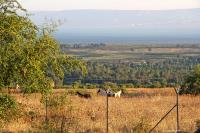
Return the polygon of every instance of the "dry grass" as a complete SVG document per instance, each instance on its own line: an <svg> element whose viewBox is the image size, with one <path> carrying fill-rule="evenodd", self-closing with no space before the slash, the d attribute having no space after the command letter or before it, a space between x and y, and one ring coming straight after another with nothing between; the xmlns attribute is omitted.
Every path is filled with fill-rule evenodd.
<svg viewBox="0 0 200 133"><path fill-rule="evenodd" d="M114 133L121 132L140 132L147 132L169 109L175 105L176 98L173 89L168 88L164 89L141 89L129 89L128 92L134 94L124 96L120 98L109 98L109 131ZM95 90L89 92L94 93L92 99L86 99L80 98L76 96L69 96L69 99L71 99L71 104L73 108L71 114L76 121L76 125L73 126L71 132L104 132L106 124L105 113L106 108L105 107L105 97L97 96L94 94ZM42 105L40 101L41 97L39 94L32 94L24 97L20 94L12 94L16 98L25 113L30 112L30 111L35 112L34 119L27 115L23 115L20 119L10 122L3 128L15 132L22 131L27 131L33 128L33 123L42 123L44 120L45 109L43 103ZM196 121L200 119L200 110L198 109L200 106L200 96L180 96L180 126L181 130L190 132L194 132L196 129ZM155 132L168 132L176 130L176 109L155 129ZM57 110L56 115L62 115L61 110ZM56 94L60 94L64 91L60 90ZM69 113L65 113L65 115L69 115Z"/></svg>

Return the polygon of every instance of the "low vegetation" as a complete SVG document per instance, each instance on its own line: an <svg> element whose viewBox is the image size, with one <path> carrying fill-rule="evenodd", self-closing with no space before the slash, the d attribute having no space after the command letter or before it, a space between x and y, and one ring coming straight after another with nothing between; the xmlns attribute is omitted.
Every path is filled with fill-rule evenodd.
<svg viewBox="0 0 200 133"><path fill-rule="evenodd" d="M0 119L8 121L10 117L12 117L13 114L14 116L14 111L15 111L17 106L16 103L15 99L8 95L6 95L0 94Z"/></svg>
<svg viewBox="0 0 200 133"><path fill-rule="evenodd" d="M83 132L105 132L105 128L106 120L105 116L106 110L105 105L106 101L105 97L95 95L97 90L84 90L88 93L92 94L92 99L87 99L81 98L73 94L68 93L68 95L64 94L65 90L57 90L49 97L48 116L48 123L45 122L45 106L44 102L41 102L41 94L37 93L32 94L25 96L19 93L11 95L15 98L20 107L24 108L21 115L19 119L14 119L12 120L1 128L1 131L11 131L15 132L24 131L24 132L31 131L56 131ZM176 99L173 88L153 89L145 89L139 88L137 89L128 89L127 94L128 95L124 95L120 98L109 98L109 131L114 133L119 132L132 132L145 133L151 129L158 121L175 103ZM197 108L200 104L199 102L200 98L199 96L192 96L184 95L180 97L180 104L179 108L180 118L180 129L189 132L193 132L197 129L198 123L200 116L200 112ZM154 132L173 132L176 128L176 109L169 114L169 115L155 130Z"/></svg>

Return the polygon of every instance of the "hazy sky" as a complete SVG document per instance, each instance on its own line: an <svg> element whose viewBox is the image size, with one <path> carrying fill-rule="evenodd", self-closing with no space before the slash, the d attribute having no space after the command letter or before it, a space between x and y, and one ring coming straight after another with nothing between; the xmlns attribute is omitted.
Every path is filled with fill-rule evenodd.
<svg viewBox="0 0 200 133"><path fill-rule="evenodd" d="M200 0L19 0L22 5L27 9L32 11L33 10L58 10L62 10L81 9L110 9L129 10L157 10L176 9L196 8L200 8Z"/></svg>

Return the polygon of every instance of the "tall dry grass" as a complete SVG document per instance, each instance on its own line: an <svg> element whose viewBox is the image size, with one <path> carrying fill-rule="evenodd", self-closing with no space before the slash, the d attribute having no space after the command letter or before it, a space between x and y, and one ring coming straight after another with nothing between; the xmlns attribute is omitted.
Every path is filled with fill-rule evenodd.
<svg viewBox="0 0 200 133"><path fill-rule="evenodd" d="M174 106L176 101L176 97L173 89L169 88L163 89L144 89L129 89L128 91L129 95L122 96L121 98L109 98L109 132L117 133L126 132L144 132L148 132L166 112ZM106 101L105 97L95 95L96 89L89 92L93 94L92 99L84 99L70 94L67 98L71 100L70 104L72 108L71 113L67 112L63 113L61 110L57 110L52 113L49 108L49 117L53 119L54 117L58 116L58 118L54 120L59 128L62 123L62 115L64 115L68 118L72 118L76 121L74 123L70 128L69 132L105 132L106 122L105 112L106 110ZM24 114L18 119L12 121L5 126L3 130L15 131L13 132L24 131L30 131L34 129L34 124L41 125L44 121L45 110L45 106L40 101L41 97L40 94L32 94L24 97L22 94L12 94L17 100L19 104L23 109ZM194 132L196 129L196 121L200 120L200 110L198 109L200 106L200 96L192 96L186 95L184 96L180 96L179 100L180 102L179 108L180 112L180 126L181 130L189 132ZM176 110L173 110L167 117L153 132L174 132L176 128ZM60 90L55 94L59 95L64 92Z"/></svg>

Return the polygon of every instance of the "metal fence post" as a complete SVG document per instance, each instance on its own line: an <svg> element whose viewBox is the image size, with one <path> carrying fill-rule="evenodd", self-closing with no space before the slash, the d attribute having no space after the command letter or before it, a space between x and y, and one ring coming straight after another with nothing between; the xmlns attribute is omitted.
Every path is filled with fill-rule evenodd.
<svg viewBox="0 0 200 133"><path fill-rule="evenodd" d="M48 98L46 94L45 103L45 119L47 125L48 122Z"/></svg>
<svg viewBox="0 0 200 133"><path fill-rule="evenodd" d="M177 123L177 131L176 129L177 133L180 129L179 122L179 90L175 88L174 87L176 94L176 110L177 120L176 125Z"/></svg>

